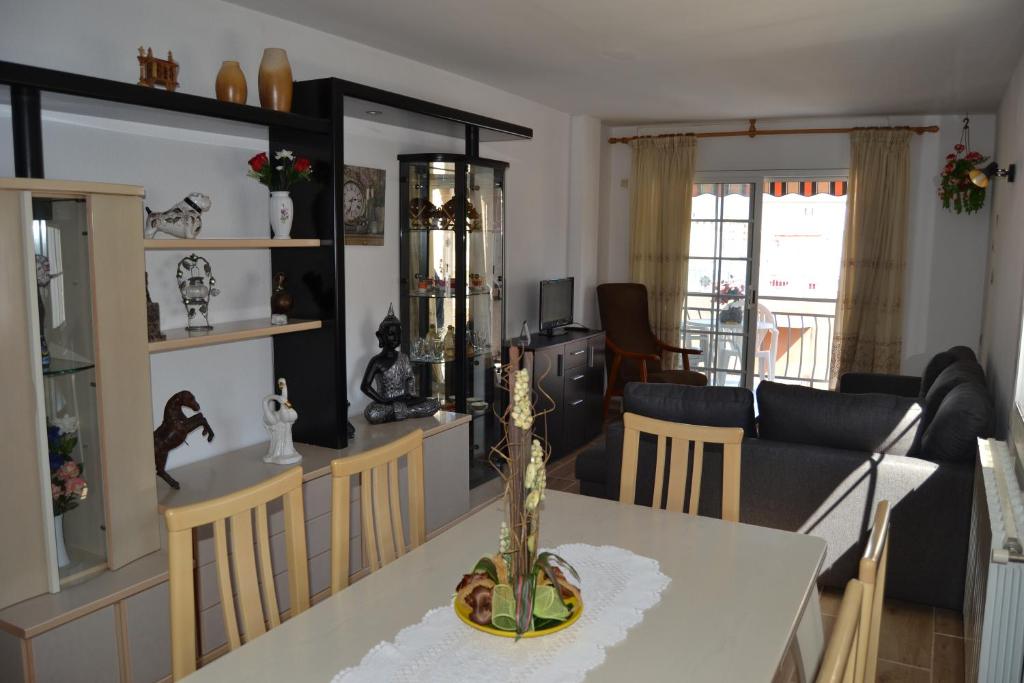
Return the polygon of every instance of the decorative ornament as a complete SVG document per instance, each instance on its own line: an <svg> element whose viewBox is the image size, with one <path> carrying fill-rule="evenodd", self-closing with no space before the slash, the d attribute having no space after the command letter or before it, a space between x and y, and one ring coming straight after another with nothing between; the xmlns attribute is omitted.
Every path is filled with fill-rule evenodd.
<svg viewBox="0 0 1024 683"><path fill-rule="evenodd" d="M197 192L193 192L169 209L161 212L153 212L147 206L144 233L145 238L150 239L155 237L158 232L163 232L174 237L186 239L192 239L197 238L202 228L202 214L211 208L212 202L208 196Z"/></svg>
<svg viewBox="0 0 1024 683"><path fill-rule="evenodd" d="M963 120L963 126L960 142L954 146L954 151L946 156L946 163L940 174L940 184L938 192L943 208L957 213L975 213L983 207L986 196L986 189L971 182L970 173L989 159L971 148L969 125L969 117L965 116Z"/></svg>
<svg viewBox="0 0 1024 683"><path fill-rule="evenodd" d="M583 604L579 588L568 580L566 572L579 582L578 573L564 559L550 552L538 552L539 542L540 515L545 494L547 450L539 439L533 438L532 429L535 419L547 412L535 413L531 398L533 353L513 345L509 350L509 365L497 369L499 385L511 394L510 404L501 421L506 436L492 452L504 462L498 469L505 483L505 507L509 518L502 524L498 537L498 552L480 559L469 574L465 574L456 588L454 608L458 617L469 626L494 635L517 638L547 635L568 627L582 615Z"/></svg>
<svg viewBox="0 0 1024 683"><path fill-rule="evenodd" d="M165 471L169 452L184 443L188 435L197 429L202 428L202 434L210 443L214 438L214 432L206 419L200 411L200 406L191 392L186 390L173 395L166 401L162 422L154 431L154 453L157 475L175 489L180 489L180 484ZM195 412L191 415L186 417L181 407L186 407Z"/></svg>
<svg viewBox="0 0 1024 683"><path fill-rule="evenodd" d="M273 291L270 302L272 314L271 319L271 325L284 325L288 323L288 314L293 307L294 303L292 295L285 290L284 286L286 279L284 272L279 272L274 275L273 282Z"/></svg>
<svg viewBox="0 0 1024 683"><path fill-rule="evenodd" d="M41 363L43 368L48 368L51 363L51 359L45 334L45 316L46 312L43 293L48 287L52 279L63 274L61 273L51 273L50 268L50 262L47 256L36 254L35 258L36 270L37 298L39 313L39 327L41 354Z"/></svg>
<svg viewBox="0 0 1024 683"><path fill-rule="evenodd" d="M224 61L217 75L215 83L215 92L218 100L240 104L245 104L247 99L247 85L245 75L241 69L238 61Z"/></svg>
<svg viewBox="0 0 1024 683"><path fill-rule="evenodd" d="M309 159L298 157L290 150L282 149L274 152L272 161L267 153L262 152L252 157L248 162L249 169L247 175L267 186L270 192L269 217L274 239L289 239L294 215L294 208L290 190L297 182L309 181L313 172L312 165Z"/></svg>
<svg viewBox="0 0 1024 683"><path fill-rule="evenodd" d="M393 306L389 306L388 313L381 322L376 333L381 352L371 358L364 373L360 389L371 401L364 410L364 416L369 423L376 424L413 418L428 417L436 413L441 407L438 399L418 397L416 389L416 380L409 357L400 350L402 331L401 322L394 313Z"/></svg>
<svg viewBox="0 0 1024 683"><path fill-rule="evenodd" d="M265 48L258 72L258 87L260 103L263 108L279 111L287 112L291 110L293 87L293 77L286 50L279 48Z"/></svg>
<svg viewBox="0 0 1024 683"><path fill-rule="evenodd" d="M145 49L140 46L138 52L138 59L140 74L138 85L149 87L160 86L171 92L175 91L178 85L177 79L179 71L179 65L174 61L172 52L168 50L168 55L166 60L154 57L152 48Z"/></svg>
<svg viewBox="0 0 1024 683"><path fill-rule="evenodd" d="M193 253L179 261L176 276L181 297L187 313L186 330L209 330L214 328L209 321L209 304L212 297L219 295L220 290L216 288L216 280L212 273L212 269L208 260Z"/></svg>
<svg viewBox="0 0 1024 683"><path fill-rule="evenodd" d="M159 304L152 301L148 287L148 271L145 274L145 281L147 308L147 330L149 342L162 341L166 339L166 335L161 332L160 325L160 319Z"/></svg>
<svg viewBox="0 0 1024 683"><path fill-rule="evenodd" d="M267 454L262 458L265 463L283 465L291 464L301 461L302 457L295 449L292 437L292 427L298 418L298 414L288 397L287 384L285 378L278 378L277 383L278 394L265 396L262 402L263 419L264 425L270 436L270 442Z"/></svg>

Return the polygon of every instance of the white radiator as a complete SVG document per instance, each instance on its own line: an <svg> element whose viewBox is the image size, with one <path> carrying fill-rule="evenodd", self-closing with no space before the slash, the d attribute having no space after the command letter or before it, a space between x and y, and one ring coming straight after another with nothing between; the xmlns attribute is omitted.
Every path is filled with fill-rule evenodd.
<svg viewBox="0 0 1024 683"><path fill-rule="evenodd" d="M1024 555L1022 551L1020 530L1024 529L1024 500L1016 473L1016 458L1004 442L979 439L979 465L976 470L964 605L966 676L967 682L1021 683L1024 663Z"/></svg>

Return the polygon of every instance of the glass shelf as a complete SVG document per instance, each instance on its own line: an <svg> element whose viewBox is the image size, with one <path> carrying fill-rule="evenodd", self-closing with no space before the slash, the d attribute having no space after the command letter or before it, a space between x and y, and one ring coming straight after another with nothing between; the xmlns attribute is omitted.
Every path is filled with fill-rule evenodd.
<svg viewBox="0 0 1024 683"><path fill-rule="evenodd" d="M66 359L51 357L50 364L43 368L43 375L48 377L53 376L70 375L94 368L95 364L90 361L77 361Z"/></svg>

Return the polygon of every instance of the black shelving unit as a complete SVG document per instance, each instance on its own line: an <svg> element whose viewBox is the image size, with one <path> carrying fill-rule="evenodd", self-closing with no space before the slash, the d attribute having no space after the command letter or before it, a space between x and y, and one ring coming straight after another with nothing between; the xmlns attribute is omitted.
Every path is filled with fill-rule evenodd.
<svg viewBox="0 0 1024 683"><path fill-rule="evenodd" d="M449 409L472 414L469 449L471 488L497 475L490 462L491 449L497 442L500 427L497 416L502 411L501 396L495 385L494 362L500 362L503 341L506 335L504 253L506 163L468 154L400 155L400 276L403 350L408 353L415 369L420 394L436 397Z"/></svg>
<svg viewBox="0 0 1024 683"><path fill-rule="evenodd" d="M17 177L44 177L41 114L43 106L42 93L53 93L65 99L53 105L75 110L75 98L126 105L115 114L124 119L145 118L148 112L171 112L180 115L170 124L201 131L219 120L267 127L270 150L288 148L313 160L317 182L301 185L292 192L295 209L292 237L321 239L320 247L272 250L272 269L288 272L295 304L293 316L324 321L320 329L273 337L275 377L287 376L292 394L316 396L318 401L304 402L303 417L295 426L295 439L335 448L346 447L348 406L345 331L344 239L341 200L344 163L344 121L347 116L465 139L469 155L476 158L479 141L531 139L532 129L334 77L295 82L292 112L287 113L68 72L0 61L0 85L10 86L14 160ZM464 263L459 276L464 287L466 275ZM466 410L464 400L456 408Z"/></svg>

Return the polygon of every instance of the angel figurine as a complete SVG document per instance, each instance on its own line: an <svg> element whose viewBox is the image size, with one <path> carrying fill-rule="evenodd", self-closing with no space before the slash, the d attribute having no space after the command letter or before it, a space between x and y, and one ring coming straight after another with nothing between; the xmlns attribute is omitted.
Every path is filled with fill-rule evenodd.
<svg viewBox="0 0 1024 683"><path fill-rule="evenodd" d="M298 415L292 404L288 399L287 383L284 378L279 378L276 385L280 394L267 396L262 400L263 417L264 425L270 436L270 445L267 453L263 458L264 462L282 465L292 464L300 461L302 456L295 450L292 437L292 425L298 420Z"/></svg>

